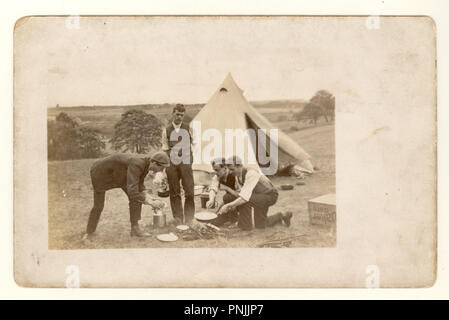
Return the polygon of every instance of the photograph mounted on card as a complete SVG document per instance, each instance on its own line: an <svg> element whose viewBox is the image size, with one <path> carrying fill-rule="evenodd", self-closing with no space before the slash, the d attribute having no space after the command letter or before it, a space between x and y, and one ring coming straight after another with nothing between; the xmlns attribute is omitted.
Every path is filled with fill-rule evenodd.
<svg viewBox="0 0 449 320"><path fill-rule="evenodd" d="M32 16L18 20L14 29L15 195L14 231L15 281L25 287L373 287L431 287L436 275L436 39L434 22L428 17L333 16Z"/></svg>

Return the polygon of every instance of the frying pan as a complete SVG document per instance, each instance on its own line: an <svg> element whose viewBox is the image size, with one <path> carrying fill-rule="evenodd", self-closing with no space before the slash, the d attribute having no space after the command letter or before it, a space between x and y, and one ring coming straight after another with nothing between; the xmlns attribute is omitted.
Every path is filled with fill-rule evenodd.
<svg viewBox="0 0 449 320"><path fill-rule="evenodd" d="M217 218L217 214L212 212L206 211L200 211L202 212L195 213L194 218L200 222L209 222Z"/></svg>

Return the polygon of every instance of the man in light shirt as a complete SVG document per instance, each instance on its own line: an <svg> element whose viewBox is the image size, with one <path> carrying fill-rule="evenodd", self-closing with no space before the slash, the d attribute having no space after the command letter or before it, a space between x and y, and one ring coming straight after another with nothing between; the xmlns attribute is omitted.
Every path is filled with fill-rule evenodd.
<svg viewBox="0 0 449 320"><path fill-rule="evenodd" d="M256 228L264 228L268 226L273 226L279 223L284 223L288 228L292 216L292 212L282 213L278 213L274 215L268 216L268 209L277 202L278 196L278 191L267 177L258 171L254 169L243 167L240 157L234 156L226 161L229 172L236 177L236 184L241 186L240 191L237 198L233 201L223 205L218 213L220 215L235 209L238 213L238 225L241 230L251 230L252 226L251 208L254 208L254 223Z"/></svg>
<svg viewBox="0 0 449 320"><path fill-rule="evenodd" d="M176 224L187 223L191 222L193 218L195 210L194 201L194 182L192 168L193 157L192 152L192 144L194 146L193 135L188 125L182 122L186 111L184 105L178 103L174 108L172 113L173 121L167 127L162 130L162 136L161 140L162 146L162 150L165 151L170 158L170 167L166 171L169 188L170 203L173 216ZM181 197L180 183L182 183L185 199L183 208Z"/></svg>

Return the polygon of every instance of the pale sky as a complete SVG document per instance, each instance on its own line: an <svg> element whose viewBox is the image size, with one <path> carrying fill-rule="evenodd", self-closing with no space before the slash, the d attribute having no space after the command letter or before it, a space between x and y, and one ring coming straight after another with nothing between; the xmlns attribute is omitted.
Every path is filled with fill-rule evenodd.
<svg viewBox="0 0 449 320"><path fill-rule="evenodd" d="M80 18L80 29L68 29L65 17L51 18L31 18L32 31L22 34L20 25L16 30L16 49L24 42L29 46L24 51L34 50L30 58L43 69L42 81L47 81L47 94L48 106L61 105L116 105L175 102L190 103L206 103L226 76L230 72L248 100L291 99L309 99L317 90L326 89L335 94L338 103L339 96L351 92L362 96L364 90L384 91L381 80L376 82L377 87L371 87L367 79L381 75L386 70L395 74L403 74L398 66L404 66L403 62L418 56L409 50L419 48L423 37L414 37L415 31L406 29L409 24L383 18L380 30L371 30L366 27L365 18L280 17L267 19L263 18L236 17L232 18L214 17L201 18L87 17Z"/></svg>

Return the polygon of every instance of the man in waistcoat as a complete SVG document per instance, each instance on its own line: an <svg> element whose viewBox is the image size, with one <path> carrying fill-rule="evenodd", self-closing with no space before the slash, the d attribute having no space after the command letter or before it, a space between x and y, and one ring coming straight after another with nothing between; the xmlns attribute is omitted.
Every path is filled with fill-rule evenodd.
<svg viewBox="0 0 449 320"><path fill-rule="evenodd" d="M170 166L166 170L167 177L169 188L170 203L173 216L176 224L189 223L192 221L195 212L194 197L194 182L192 169L193 155L192 156L193 135L188 124L183 123L183 119L185 114L185 107L181 104L177 104L172 111L173 120L162 132L162 150L166 152L170 159ZM181 193L180 184L182 184L185 199L183 208L181 197Z"/></svg>
<svg viewBox="0 0 449 320"><path fill-rule="evenodd" d="M128 195L131 227L131 236L139 236L137 237L149 236L149 234L141 230L138 223L141 218L142 203L159 206L164 203L156 199L151 199L152 203L148 203L149 199L144 183L144 180L149 171L156 172L160 172L169 166L169 157L163 152L158 152L150 157L140 157L128 154L114 154L95 161L90 170L91 180L94 193L94 204L89 216L86 233L83 237L84 240L90 240L97 227L104 205L106 191L115 188L121 188ZM154 203L159 201L161 203Z"/></svg>
<svg viewBox="0 0 449 320"><path fill-rule="evenodd" d="M219 158L212 160L211 164L215 173L212 179L211 183L209 187L209 200L206 204L206 207L210 209L215 205L215 200L219 189L226 192L223 198L223 205L231 202L238 198L238 191L236 184L236 177L231 174L226 166L224 158ZM238 214L236 210L230 210L218 216L215 220L211 221L211 223L217 226L220 226L227 222L234 223L238 221Z"/></svg>
<svg viewBox="0 0 449 320"><path fill-rule="evenodd" d="M275 204L278 198L278 191L267 177L255 169L243 167L240 157L235 156L225 161L229 171L236 179L236 184L241 186L238 197L233 201L222 206L218 214L220 215L233 210L238 211L238 227L243 230L251 230L253 226L252 223L251 209L254 208L254 223L256 228L264 228L268 226L273 226L279 223L284 223L288 228L292 216L292 212L273 214L275 215L268 216L269 207Z"/></svg>

